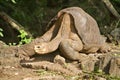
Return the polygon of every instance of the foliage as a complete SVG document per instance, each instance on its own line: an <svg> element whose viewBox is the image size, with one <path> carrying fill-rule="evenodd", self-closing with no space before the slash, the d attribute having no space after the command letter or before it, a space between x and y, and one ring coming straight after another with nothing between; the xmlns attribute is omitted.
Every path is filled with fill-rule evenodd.
<svg viewBox="0 0 120 80"><path fill-rule="evenodd" d="M111 0L117 3L120 3L120 0Z"/></svg>
<svg viewBox="0 0 120 80"><path fill-rule="evenodd" d="M113 16L112 17L110 13L106 8L106 7L102 2L101 0L100 1L96 0L28 0L0 0L0 11L4 11L6 13L11 17L18 22L28 30L29 30L29 32L33 34L33 37L35 37L39 36L43 34L46 28L46 26L52 18L53 17L54 17L59 10L66 7L74 6L78 6L82 8L97 20L98 24L100 27L101 33L105 34L104 33L104 32L108 33L111 31L107 29L111 27L109 27L115 20ZM120 11L120 7L119 9L120 1L120 0L109 0L115 5L116 11L117 9L119 13ZM106 28L104 28L104 26L109 26Z"/></svg>
<svg viewBox="0 0 120 80"><path fill-rule="evenodd" d="M15 0L11 0L12 2L12 3L16 4L16 1Z"/></svg>
<svg viewBox="0 0 120 80"><path fill-rule="evenodd" d="M30 38L27 38L28 34L23 30L18 31L20 32L20 35L17 36L22 40L19 41L19 45L26 44L26 43L30 43L32 40L31 36Z"/></svg>
<svg viewBox="0 0 120 80"><path fill-rule="evenodd" d="M16 46L18 44L14 43L10 43L7 45L12 46Z"/></svg>
<svg viewBox="0 0 120 80"><path fill-rule="evenodd" d="M2 34L3 30L2 27L1 29L0 27L0 37L4 37L3 32Z"/></svg>
<svg viewBox="0 0 120 80"><path fill-rule="evenodd" d="M119 5L120 7L120 0L110 0L115 8L118 12L120 15L120 10Z"/></svg>

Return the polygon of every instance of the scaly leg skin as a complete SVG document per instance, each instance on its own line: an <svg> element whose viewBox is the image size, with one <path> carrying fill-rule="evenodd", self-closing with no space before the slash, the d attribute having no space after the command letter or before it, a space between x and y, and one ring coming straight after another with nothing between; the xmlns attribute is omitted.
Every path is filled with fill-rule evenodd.
<svg viewBox="0 0 120 80"><path fill-rule="evenodd" d="M76 60L81 61L85 59L86 57L86 55L82 53L79 53L80 49L81 51L83 47L83 45L80 39L78 40L66 39L62 41L61 40L60 46L61 47L59 47L61 52L63 56L71 60ZM76 39L76 38L75 37L75 39Z"/></svg>
<svg viewBox="0 0 120 80"><path fill-rule="evenodd" d="M67 14L62 14L64 15L60 16L60 20L58 21L61 21L61 25L57 34L56 37L51 40L52 41L47 42L43 42L36 45L35 45L34 49L36 53L41 54L46 54L54 51L58 48L60 43L63 39L68 38L68 37L70 30L69 25L70 27L70 16Z"/></svg>

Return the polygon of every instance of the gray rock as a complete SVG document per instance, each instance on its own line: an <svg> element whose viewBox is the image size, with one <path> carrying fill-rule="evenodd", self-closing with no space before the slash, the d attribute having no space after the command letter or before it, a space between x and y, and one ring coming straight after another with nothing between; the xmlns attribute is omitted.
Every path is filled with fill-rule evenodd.
<svg viewBox="0 0 120 80"><path fill-rule="evenodd" d="M112 30L110 34L113 38L113 40L117 42L117 44L120 44L120 28L114 28L116 29Z"/></svg>
<svg viewBox="0 0 120 80"><path fill-rule="evenodd" d="M65 59L65 58L59 55L56 55L54 59L54 63L57 63L61 65L65 65L66 64Z"/></svg>
<svg viewBox="0 0 120 80"><path fill-rule="evenodd" d="M104 54L100 56L99 55L99 60L97 64L97 66L99 70L103 70L104 72L108 74L109 73L110 61L113 55L110 53L106 53L108 54Z"/></svg>
<svg viewBox="0 0 120 80"><path fill-rule="evenodd" d="M120 56L117 56L118 54L115 55L115 53L107 53L109 54L105 54L99 57L99 60L97 64L99 65L97 65L98 69L99 69L103 71L107 74L110 74L112 76L120 77Z"/></svg>
<svg viewBox="0 0 120 80"><path fill-rule="evenodd" d="M120 77L120 57L115 57L111 59L110 64L109 74L112 76L115 76Z"/></svg>
<svg viewBox="0 0 120 80"><path fill-rule="evenodd" d="M98 59L97 58L94 54L89 54L87 59L83 61L81 61L81 68L84 69L82 70L86 72L90 72L94 71L95 66L95 62L96 63Z"/></svg>

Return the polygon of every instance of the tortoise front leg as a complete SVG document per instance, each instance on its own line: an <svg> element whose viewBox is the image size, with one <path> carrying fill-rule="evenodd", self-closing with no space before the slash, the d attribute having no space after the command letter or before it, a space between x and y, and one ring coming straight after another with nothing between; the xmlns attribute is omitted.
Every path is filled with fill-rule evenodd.
<svg viewBox="0 0 120 80"><path fill-rule="evenodd" d="M82 42L76 33L72 32L73 30L73 29L72 27L72 31L71 31L69 39L65 39L61 41L60 46L61 47L59 47L61 52L63 56L71 60L79 60L79 61L83 60L86 56L86 55L82 53L78 53L83 49L83 43Z"/></svg>
<svg viewBox="0 0 120 80"><path fill-rule="evenodd" d="M59 49L60 49L62 55L68 59L73 60L77 60L81 61L85 59L86 55L82 53L79 53L79 51L81 51L83 47L83 43L82 45L81 41L75 41L71 39L66 39L62 41L61 41Z"/></svg>

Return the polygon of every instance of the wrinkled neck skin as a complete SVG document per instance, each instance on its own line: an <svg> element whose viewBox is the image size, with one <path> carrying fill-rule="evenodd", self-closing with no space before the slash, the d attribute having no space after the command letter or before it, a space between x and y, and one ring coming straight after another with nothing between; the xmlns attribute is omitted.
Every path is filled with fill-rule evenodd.
<svg viewBox="0 0 120 80"><path fill-rule="evenodd" d="M58 33L54 39L52 39L49 43L48 41L46 48L47 46L46 53L49 53L55 51L58 47L62 39L63 39L61 34L62 34L63 23L62 21L58 32ZM60 20L61 20L61 19L60 18Z"/></svg>
<svg viewBox="0 0 120 80"><path fill-rule="evenodd" d="M63 16L61 17L63 17L59 31L55 39L54 39L50 42L48 44L48 51L51 52L55 51L59 46L60 42L64 39L69 37L70 32L71 28L70 30L71 20L71 16L68 14L63 14ZM49 47L49 45L50 45L50 46Z"/></svg>
<svg viewBox="0 0 120 80"><path fill-rule="evenodd" d="M64 39L61 37L60 39L49 42L47 46L47 53L50 53L58 49L60 42ZM55 41L55 42L54 43L54 41Z"/></svg>

